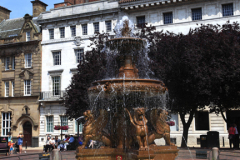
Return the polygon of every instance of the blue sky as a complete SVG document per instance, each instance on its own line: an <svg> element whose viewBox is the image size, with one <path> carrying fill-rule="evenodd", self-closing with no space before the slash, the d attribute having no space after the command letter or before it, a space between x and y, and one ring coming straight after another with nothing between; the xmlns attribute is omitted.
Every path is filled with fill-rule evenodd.
<svg viewBox="0 0 240 160"><path fill-rule="evenodd" d="M32 5L31 1L34 1L32 0L0 0L0 6L2 6L12 11L10 14L10 19L18 18L22 17L27 13L31 15L32 15ZM55 3L60 3L65 1L63 0L40 0L43 2L47 4L48 5L47 10L47 11L53 8Z"/></svg>

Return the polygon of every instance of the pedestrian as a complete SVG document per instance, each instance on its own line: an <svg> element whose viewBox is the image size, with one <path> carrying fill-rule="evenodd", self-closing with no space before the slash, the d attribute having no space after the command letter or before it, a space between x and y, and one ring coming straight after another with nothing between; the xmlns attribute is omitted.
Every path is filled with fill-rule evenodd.
<svg viewBox="0 0 240 160"><path fill-rule="evenodd" d="M12 154L13 154L13 147L15 143L13 143L12 139L11 142L9 155Z"/></svg>
<svg viewBox="0 0 240 160"><path fill-rule="evenodd" d="M239 148L239 133L237 127L236 123L235 125L234 123L235 133L235 137L234 144L234 148L237 149Z"/></svg>
<svg viewBox="0 0 240 160"><path fill-rule="evenodd" d="M11 141L12 139L11 132L8 132L8 146L9 150L8 154L10 155L10 151Z"/></svg>
<svg viewBox="0 0 240 160"><path fill-rule="evenodd" d="M17 137L18 138L19 152L21 155L22 151L23 137L24 137L22 132L21 131Z"/></svg>
<svg viewBox="0 0 240 160"><path fill-rule="evenodd" d="M94 146L96 142L97 141L91 140L90 139L90 143L89 148L92 148L90 147L94 148Z"/></svg>
<svg viewBox="0 0 240 160"><path fill-rule="evenodd" d="M228 130L229 136L228 135L230 148L232 148L232 143L234 148L235 133L235 129L232 124L231 124Z"/></svg>

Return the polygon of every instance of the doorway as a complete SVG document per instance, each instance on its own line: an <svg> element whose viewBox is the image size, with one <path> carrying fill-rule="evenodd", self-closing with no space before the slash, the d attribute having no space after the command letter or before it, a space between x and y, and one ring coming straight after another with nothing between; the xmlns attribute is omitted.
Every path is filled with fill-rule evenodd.
<svg viewBox="0 0 240 160"><path fill-rule="evenodd" d="M24 134L23 142L23 146L25 146L27 141L27 146L32 146L32 124L28 121L24 123L23 126L23 136Z"/></svg>

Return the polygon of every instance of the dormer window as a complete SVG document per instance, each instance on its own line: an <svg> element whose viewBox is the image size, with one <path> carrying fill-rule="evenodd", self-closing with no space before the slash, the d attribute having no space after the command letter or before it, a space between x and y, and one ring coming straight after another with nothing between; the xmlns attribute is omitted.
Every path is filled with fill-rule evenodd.
<svg viewBox="0 0 240 160"><path fill-rule="evenodd" d="M30 32L26 32L26 41L30 41L31 39Z"/></svg>

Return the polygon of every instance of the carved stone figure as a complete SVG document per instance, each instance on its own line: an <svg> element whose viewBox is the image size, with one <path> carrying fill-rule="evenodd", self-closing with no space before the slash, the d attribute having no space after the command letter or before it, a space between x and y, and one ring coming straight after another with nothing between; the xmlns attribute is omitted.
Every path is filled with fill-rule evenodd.
<svg viewBox="0 0 240 160"><path fill-rule="evenodd" d="M83 131L84 141L82 146L81 147L82 149L86 147L86 146L89 141L90 140L94 140L101 141L107 146L112 146L112 143L110 139L103 131L103 130L106 125L108 121L108 112L102 109L100 110L100 114L97 119L95 119L93 114L91 110L88 110L83 113L85 114L83 114L86 121L84 125Z"/></svg>
<svg viewBox="0 0 240 160"><path fill-rule="evenodd" d="M147 149L147 141L148 129L147 125L146 125L148 121L147 120L145 116L145 108L134 108L134 114L133 119L129 111L125 108L125 109L129 115L130 119L131 122L134 127L132 128L133 132L132 133L136 139L139 145L139 150L143 150ZM129 143L131 143L130 141Z"/></svg>
<svg viewBox="0 0 240 160"><path fill-rule="evenodd" d="M149 140L149 144L153 143L155 139L164 138L167 146L168 145L174 146L174 144L170 142L170 127L167 123L166 121L168 114L168 112L164 110L154 109L150 111L150 121L155 130L150 135L148 139Z"/></svg>

